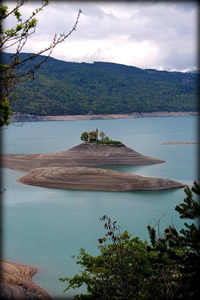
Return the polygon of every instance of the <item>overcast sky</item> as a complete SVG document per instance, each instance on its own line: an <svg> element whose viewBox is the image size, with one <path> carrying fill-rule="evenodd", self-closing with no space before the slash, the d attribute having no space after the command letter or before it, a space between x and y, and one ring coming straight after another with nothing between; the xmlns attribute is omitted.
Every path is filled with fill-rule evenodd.
<svg viewBox="0 0 200 300"><path fill-rule="evenodd" d="M197 61L198 9L197 2L187 1L189 2L145 1L132 1L127 2L123 1L106 2L92 1L51 1L51 4L43 9L38 16L38 23L36 32L29 40L23 52L35 52L48 45L52 39L55 33L69 32L73 26L80 8L82 12L76 31L67 39L65 43L58 45L54 51L52 56L58 59L75 62L89 62L98 61L111 62L134 66L141 68L152 68L160 70L171 70L185 71L197 68ZM28 1L23 11L24 16L29 16L34 9L40 5L40 2ZM14 3L5 1L9 8ZM13 24L11 20L4 25L7 26Z"/></svg>

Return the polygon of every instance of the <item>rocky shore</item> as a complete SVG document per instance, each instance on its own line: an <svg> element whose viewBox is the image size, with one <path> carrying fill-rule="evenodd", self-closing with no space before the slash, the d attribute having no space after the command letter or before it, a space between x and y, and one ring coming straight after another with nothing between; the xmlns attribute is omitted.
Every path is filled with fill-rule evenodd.
<svg viewBox="0 0 200 300"><path fill-rule="evenodd" d="M38 269L27 265L14 263L5 261L1 261L1 277L0 290L0 294L3 299L51 299L47 292L41 288L32 281L32 276L37 273Z"/></svg>

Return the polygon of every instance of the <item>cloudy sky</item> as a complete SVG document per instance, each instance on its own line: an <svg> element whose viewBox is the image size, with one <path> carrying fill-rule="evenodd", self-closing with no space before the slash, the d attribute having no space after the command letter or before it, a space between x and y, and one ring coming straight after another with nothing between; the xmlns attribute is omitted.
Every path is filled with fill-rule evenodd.
<svg viewBox="0 0 200 300"><path fill-rule="evenodd" d="M51 4L43 9L38 16L38 23L36 32L29 40L23 52L35 52L47 46L51 41L55 33L69 32L73 26L80 8L82 11L76 31L63 43L57 46L52 55L55 58L67 61L78 62L89 62L98 61L111 62L134 66L141 68L152 68L160 70L179 71L185 71L197 68L197 37L198 9L197 2L187 1L189 2L147 1L116 1L112 2L98 1L51 1ZM27 17L42 2L28 1L23 10L23 15ZM8 20L5 25L9 27L14 24L12 20ZM14 2L5 2L10 8ZM9 52L14 52L10 47Z"/></svg>

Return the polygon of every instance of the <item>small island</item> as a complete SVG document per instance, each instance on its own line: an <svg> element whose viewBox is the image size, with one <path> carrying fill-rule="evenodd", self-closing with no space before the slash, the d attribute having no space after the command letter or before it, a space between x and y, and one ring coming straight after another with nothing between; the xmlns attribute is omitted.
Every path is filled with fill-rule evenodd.
<svg viewBox="0 0 200 300"><path fill-rule="evenodd" d="M164 163L166 161L159 159L150 157L137 152L118 141L113 141L102 132L98 135L98 130L87 133L86 131L81 134L82 143L72 148L62 152L41 154L20 154L16 155L12 154L2 155L3 167L27 173L16 180L21 183L36 186L72 190L112 191L131 191L164 190L168 189L181 188L186 185L169 179L153 177L146 177L135 174L129 174L125 172L104 169L104 166L121 165L144 165ZM97 139L100 135L101 139Z"/></svg>

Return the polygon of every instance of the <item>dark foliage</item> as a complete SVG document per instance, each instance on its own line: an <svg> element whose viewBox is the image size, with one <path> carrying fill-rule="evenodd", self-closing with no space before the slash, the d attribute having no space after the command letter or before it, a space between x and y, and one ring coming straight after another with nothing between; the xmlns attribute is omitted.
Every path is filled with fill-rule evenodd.
<svg viewBox="0 0 200 300"><path fill-rule="evenodd" d="M150 238L150 244L145 241L140 240L138 236L133 238L127 231L120 233L120 229L115 220L113 223L108 216L104 216L100 219L104 222L104 226L106 233L104 237L98 240L100 253L98 256L91 256L83 249L80 250L80 254L77 258L77 262L83 269L80 275L78 274L71 278L67 277L59 279L63 282L67 281L68 285L65 291L67 291L71 288L75 289L81 287L85 283L87 287L87 294L79 294L74 299L143 299L147 300L152 299L159 300L198 299L200 294L200 228L196 221L190 224L186 223L179 233L173 225L166 228L162 236L156 233L156 228L148 226ZM197 198L200 196L200 185L195 181L193 187L185 189L186 197L183 202L175 208L179 213L181 218L196 219L200 217L200 205Z"/></svg>

